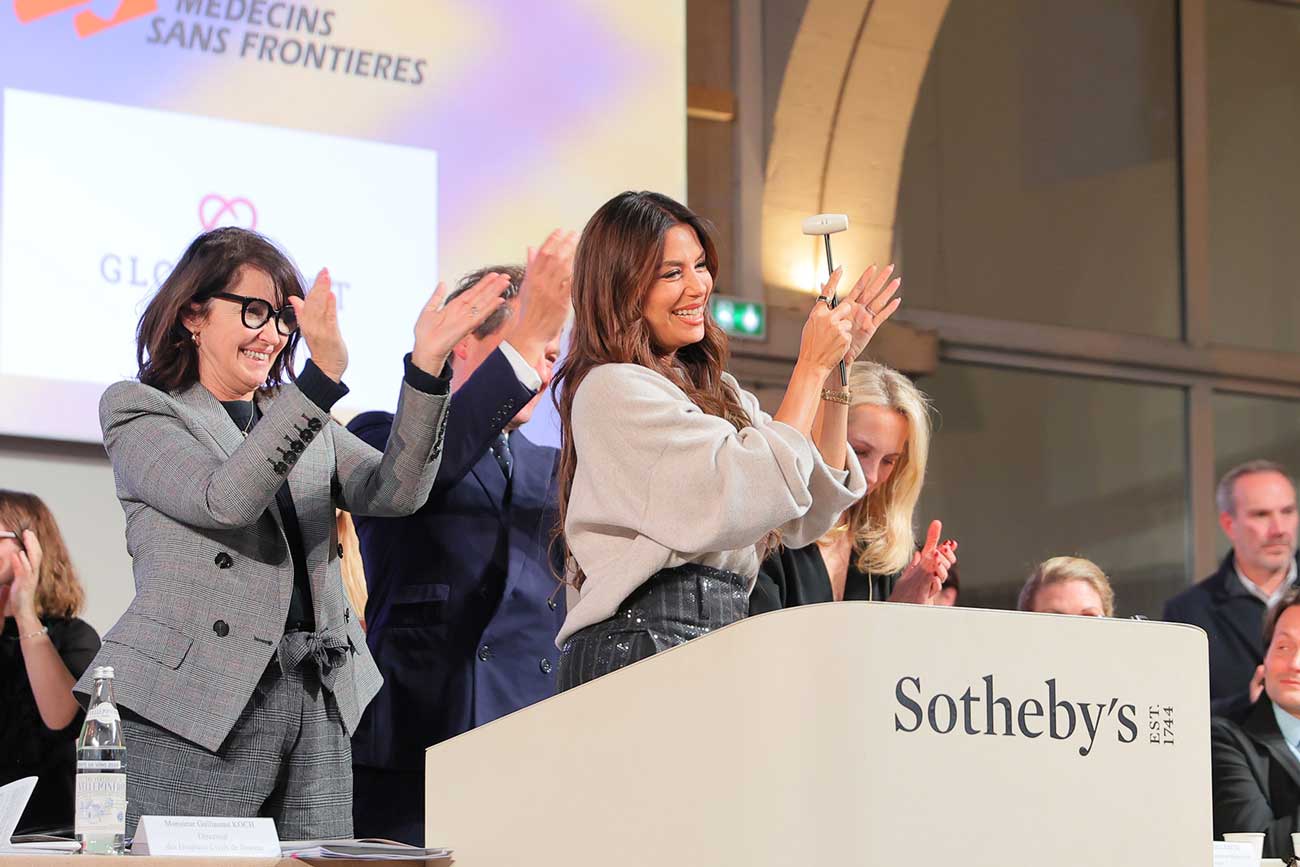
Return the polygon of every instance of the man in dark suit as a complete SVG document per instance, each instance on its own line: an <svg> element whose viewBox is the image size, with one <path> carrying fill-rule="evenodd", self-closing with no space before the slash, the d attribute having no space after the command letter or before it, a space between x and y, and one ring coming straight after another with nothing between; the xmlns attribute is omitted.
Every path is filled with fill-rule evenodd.
<svg viewBox="0 0 1300 867"><path fill-rule="evenodd" d="M1267 643L1263 677L1264 693L1241 723L1225 718L1214 718L1211 729L1214 833L1217 839L1226 833L1265 832L1264 856L1285 859L1294 853L1290 834L1300 831L1300 591L1290 589L1270 613L1264 630Z"/></svg>
<svg viewBox="0 0 1300 867"><path fill-rule="evenodd" d="M1167 601L1163 619L1200 626L1209 637L1210 691L1213 714L1242 717L1261 693L1263 652L1262 625L1266 611L1296 580L1297 503L1295 489L1284 468L1274 462L1258 460L1239 465L1226 473L1215 492L1221 527L1233 545L1216 573Z"/></svg>
<svg viewBox="0 0 1300 867"><path fill-rule="evenodd" d="M516 429L527 420L549 382L569 304L569 286L576 236L554 233L529 261L528 269L491 267L465 277L460 286L470 286L485 272L507 273L516 298L454 349L451 405L439 473L426 504L410 518L355 519L369 594L366 606L367 641L386 682L353 736L355 833L424 845L424 749L554 694L557 651L553 642L566 612L550 545L556 523L554 473L558 450L533 443ZM371 411L354 418L348 428L368 442L382 446L390 434L392 415Z"/></svg>

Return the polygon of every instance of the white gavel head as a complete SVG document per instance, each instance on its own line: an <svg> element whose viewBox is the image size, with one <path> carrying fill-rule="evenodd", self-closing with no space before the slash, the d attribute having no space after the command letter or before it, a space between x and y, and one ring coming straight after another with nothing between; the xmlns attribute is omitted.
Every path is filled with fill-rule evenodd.
<svg viewBox="0 0 1300 867"><path fill-rule="evenodd" d="M802 232L806 235L827 235L845 231L848 227L848 218L846 214L832 214L828 213L815 215L805 218L802 223Z"/></svg>

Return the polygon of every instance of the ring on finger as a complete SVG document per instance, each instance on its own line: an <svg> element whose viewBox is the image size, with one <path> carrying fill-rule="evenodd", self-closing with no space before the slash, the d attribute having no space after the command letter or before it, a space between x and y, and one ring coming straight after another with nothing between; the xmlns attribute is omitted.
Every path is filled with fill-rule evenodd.
<svg viewBox="0 0 1300 867"><path fill-rule="evenodd" d="M815 301L825 303L829 308L830 304L830 300L829 296L819 295Z"/></svg>

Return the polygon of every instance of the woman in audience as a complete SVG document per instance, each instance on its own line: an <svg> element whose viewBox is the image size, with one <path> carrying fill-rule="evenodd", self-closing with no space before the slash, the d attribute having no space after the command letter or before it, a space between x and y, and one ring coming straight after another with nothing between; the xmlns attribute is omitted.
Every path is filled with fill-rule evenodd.
<svg viewBox="0 0 1300 867"><path fill-rule="evenodd" d="M1114 594L1107 576L1096 564L1089 560L1075 557L1055 557L1040 563L1023 586L1018 601L1018 610L1025 611L1099 617L1114 617Z"/></svg>
<svg viewBox="0 0 1300 867"><path fill-rule="evenodd" d="M781 406L772 417L725 372L726 338L710 317L708 303L717 271L717 253L706 223L682 205L660 194L628 192L604 204L587 224L576 254L572 294L576 316L569 352L555 379L562 435L558 493L569 582L580 590L556 641L562 649L558 685L565 690L743 617L762 554L782 538L798 548L825 534L843 510L865 494L865 480L846 443L849 394L838 384L838 362L852 366L880 324L897 308L897 281L866 273L835 310L827 303L840 277L836 271L804 326L798 358Z"/></svg>
<svg viewBox="0 0 1300 867"><path fill-rule="evenodd" d="M110 632L94 665L113 665L130 759L127 769L128 835L141 815L270 816L283 839L350 837L352 784L349 734L382 681L342 587L334 511L338 506L359 514L408 515L424 504L439 466L450 380L444 364L453 346L498 308L507 278L493 273L447 305L442 285L415 318L413 349L406 357L393 432L382 453L356 438L328 414L347 390L341 380L349 362L328 274L322 269L309 294L289 258L268 240L244 229L224 228L202 234L191 244L145 310L136 333L140 380L115 383L99 404L104 439L124 511L136 585L135 599ZM300 337L312 354L296 378L293 355ZM84 676L76 690L92 687Z"/></svg>
<svg viewBox="0 0 1300 867"><path fill-rule="evenodd" d="M904 375L878 362L858 362L849 380L851 400L848 416L848 440L861 465L869 489L865 497L845 511L836 527L816 542L801 548L783 547L764 560L750 602L751 615L799 605L840 600L882 600L942 605L941 589L956 563L956 541L939 542L940 522L932 521L922 551L917 551L912 520L925 478L931 430L928 398Z"/></svg>
<svg viewBox="0 0 1300 867"><path fill-rule="evenodd" d="M0 609L5 619L0 639L0 744L0 785L31 775L40 779L18 824L20 833L70 829L73 823L75 763L75 741L84 715L71 690L101 646L95 630L77 617L84 603L84 593L55 520L46 505L33 494L0 489Z"/></svg>

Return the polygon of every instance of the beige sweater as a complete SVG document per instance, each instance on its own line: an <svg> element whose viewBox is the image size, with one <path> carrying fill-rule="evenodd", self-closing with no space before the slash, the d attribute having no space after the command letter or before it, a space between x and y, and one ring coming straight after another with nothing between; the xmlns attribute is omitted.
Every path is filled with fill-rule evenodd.
<svg viewBox="0 0 1300 867"><path fill-rule="evenodd" d="M569 547L586 577L576 602L571 592L568 616L557 637L557 646L578 630L613 616L622 601L656 571L692 562L731 571L753 580L760 564L759 545L771 530L778 529L786 546L803 547L826 533L844 510L865 494L867 485L856 457L850 448L847 472L828 468L812 442L792 427L772 419L728 373L725 377L754 424L739 431L724 419L704 413L669 379L639 364L605 364L591 370L574 395L572 426L577 462L564 530Z"/></svg>

